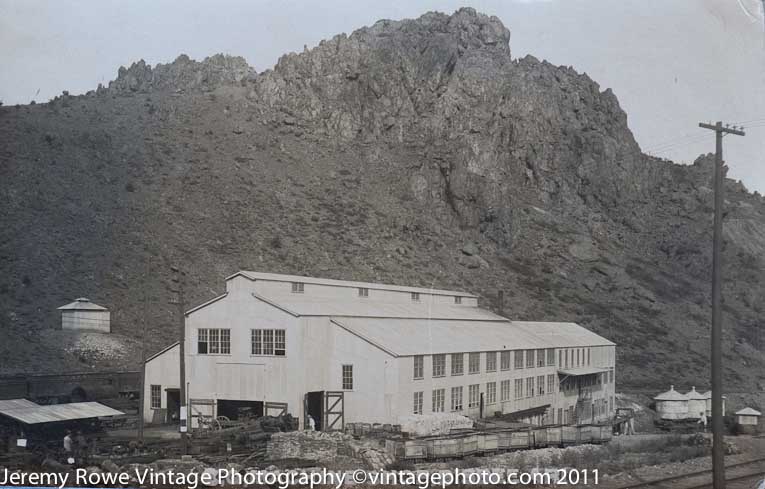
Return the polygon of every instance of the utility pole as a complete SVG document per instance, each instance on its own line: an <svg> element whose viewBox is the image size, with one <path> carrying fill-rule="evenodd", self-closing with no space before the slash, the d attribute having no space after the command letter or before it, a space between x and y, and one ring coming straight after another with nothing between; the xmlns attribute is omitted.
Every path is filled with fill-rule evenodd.
<svg viewBox="0 0 765 489"><path fill-rule="evenodd" d="M722 139L725 134L744 136L744 132L735 127L731 128L718 121L715 125L700 123L699 127L715 131L716 139L716 146L714 180L714 200L713 267L712 300L711 364L712 404L713 464L713 489L725 489L725 481L722 396L722 336L721 311L722 261L722 235L725 169L723 162L723 152Z"/></svg>
<svg viewBox="0 0 765 489"><path fill-rule="evenodd" d="M140 401L139 407L138 436L139 441L144 442L144 425L145 403L146 399L145 380L146 348L146 317L148 306L145 289L144 290L144 306L142 314L141 356L140 383L140 393L139 397Z"/></svg>
<svg viewBox="0 0 765 489"><path fill-rule="evenodd" d="M180 404L180 431L183 449L183 454L188 454L189 449L188 436L188 417L186 398L185 359L185 305L183 287L183 279L184 273L177 267L173 266L171 269L173 273L172 283L176 289L170 289L177 294L176 303L178 307L179 362L180 376L179 382Z"/></svg>

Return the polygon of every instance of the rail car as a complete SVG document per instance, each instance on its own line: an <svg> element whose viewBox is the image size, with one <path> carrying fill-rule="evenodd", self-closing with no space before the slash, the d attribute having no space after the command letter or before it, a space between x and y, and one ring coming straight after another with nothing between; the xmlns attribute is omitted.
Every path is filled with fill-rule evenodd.
<svg viewBox="0 0 765 489"><path fill-rule="evenodd" d="M587 425L571 426L561 425L515 429L504 429L485 431L458 432L447 435L426 437L400 441L396 451L399 458L412 461L439 460L457 458L473 455L488 455L500 452L549 447L562 447L580 444L601 444L611 440L613 428L609 423L605 425Z"/></svg>

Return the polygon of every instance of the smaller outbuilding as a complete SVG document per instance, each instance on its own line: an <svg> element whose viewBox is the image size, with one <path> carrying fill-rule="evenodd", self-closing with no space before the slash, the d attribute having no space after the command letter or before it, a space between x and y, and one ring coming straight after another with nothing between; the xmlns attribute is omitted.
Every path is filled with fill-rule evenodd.
<svg viewBox="0 0 765 489"><path fill-rule="evenodd" d="M706 413L707 417L711 417L712 407L712 391L708 390L702 394L704 396L706 404ZM722 409L723 415L725 415L726 409L726 396L722 395Z"/></svg>
<svg viewBox="0 0 765 489"><path fill-rule="evenodd" d="M743 408L735 413L736 427L737 432L741 434L757 434L760 430L760 422L762 413L750 407Z"/></svg>
<svg viewBox="0 0 765 489"><path fill-rule="evenodd" d="M758 426L762 413L750 407L745 408L740 410L735 413L736 419L736 423L740 425L751 425Z"/></svg>
<svg viewBox="0 0 765 489"><path fill-rule="evenodd" d="M656 410L661 419L684 419L688 417L688 406L689 400L685 395L675 390L672 384L669 390L654 397L656 404Z"/></svg>
<svg viewBox="0 0 765 489"><path fill-rule="evenodd" d="M700 418L707 413L707 399L706 395L699 392L692 385L692 389L685 395L688 400L688 411L687 418ZM710 392L710 400L711 398L711 390Z"/></svg>
<svg viewBox="0 0 765 489"><path fill-rule="evenodd" d="M110 333L110 313L108 309L92 302L86 298L78 298L73 302L58 308L61 312L62 316L62 330L77 330L92 331Z"/></svg>

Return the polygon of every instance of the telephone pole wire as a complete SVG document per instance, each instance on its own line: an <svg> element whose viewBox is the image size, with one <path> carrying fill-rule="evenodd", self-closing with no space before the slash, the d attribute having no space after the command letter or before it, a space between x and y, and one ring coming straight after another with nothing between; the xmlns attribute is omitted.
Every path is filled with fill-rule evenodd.
<svg viewBox="0 0 765 489"><path fill-rule="evenodd" d="M722 265L722 242L725 168L723 162L723 152L722 139L725 134L744 136L744 132L735 127L731 128L719 121L714 124L700 123L699 127L715 131L716 139L716 145L714 179L714 196L715 202L714 211L712 309L711 358L712 409L713 456L713 489L725 489L724 445L723 430L722 393L722 340L721 307Z"/></svg>

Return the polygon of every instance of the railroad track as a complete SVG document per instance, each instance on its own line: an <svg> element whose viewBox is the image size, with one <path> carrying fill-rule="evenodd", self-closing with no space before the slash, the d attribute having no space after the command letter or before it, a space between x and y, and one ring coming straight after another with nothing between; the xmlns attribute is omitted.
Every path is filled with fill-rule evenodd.
<svg viewBox="0 0 765 489"><path fill-rule="evenodd" d="M712 469L682 474L664 478L649 480L623 486L618 489L632 489L650 487L669 487L687 489L699 489L712 487L711 479ZM726 465L726 483L735 483L737 488L740 483L742 488L746 488L745 483L749 480L755 482L765 476L765 456L752 460ZM761 466L755 471L739 472L747 466L757 465ZM682 484L683 480L689 482L688 484ZM693 479L701 479L697 482Z"/></svg>

